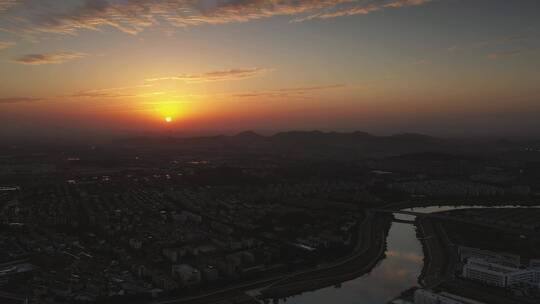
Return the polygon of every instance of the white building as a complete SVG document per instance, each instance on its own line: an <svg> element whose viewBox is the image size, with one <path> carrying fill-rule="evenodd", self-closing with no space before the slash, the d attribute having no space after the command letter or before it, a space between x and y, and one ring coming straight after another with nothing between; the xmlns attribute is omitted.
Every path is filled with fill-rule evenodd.
<svg viewBox="0 0 540 304"><path fill-rule="evenodd" d="M462 274L465 278L481 282L488 285L499 287L509 287L526 284L537 287L540 282L540 268L528 268L524 269L502 265L496 261L474 258L469 258L463 268Z"/></svg>
<svg viewBox="0 0 540 304"><path fill-rule="evenodd" d="M540 281L540 269L536 268L527 268L511 274L508 277L508 286L522 285L526 284L532 287L539 287Z"/></svg>
<svg viewBox="0 0 540 304"><path fill-rule="evenodd" d="M454 294L446 293L447 292L436 293L432 291L424 289L419 289L415 291L414 298L414 304L484 304L484 303L473 300L459 296Z"/></svg>
<svg viewBox="0 0 540 304"><path fill-rule="evenodd" d="M507 283L508 275L512 273L517 271L518 269L511 267L505 266L490 262L486 260L478 258L469 258L463 268L462 273L463 277L469 279L473 280L489 285L499 287L506 287Z"/></svg>
<svg viewBox="0 0 540 304"><path fill-rule="evenodd" d="M463 262L471 258L476 258L488 260L497 260L499 264L508 266L519 267L521 264L521 260L519 255L517 255L506 253L502 253L470 247L460 246L458 249L458 253L461 261Z"/></svg>

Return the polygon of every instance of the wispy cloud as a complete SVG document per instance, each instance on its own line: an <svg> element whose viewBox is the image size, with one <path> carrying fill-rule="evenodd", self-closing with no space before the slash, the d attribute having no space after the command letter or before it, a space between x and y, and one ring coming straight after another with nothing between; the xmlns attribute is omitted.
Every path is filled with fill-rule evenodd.
<svg viewBox="0 0 540 304"><path fill-rule="evenodd" d="M449 49L446 49L450 52L456 52L463 51L465 47L457 45L454 45L447 48Z"/></svg>
<svg viewBox="0 0 540 304"><path fill-rule="evenodd" d="M87 98L91 98L112 99L117 98L136 97L140 95L133 91L140 88L147 88L153 85L148 85L129 86L112 88L96 89L79 91L66 97Z"/></svg>
<svg viewBox="0 0 540 304"><path fill-rule="evenodd" d="M241 93L237 93L232 95L233 97L242 98L274 98L283 97L298 96L305 95L311 92L316 91L345 88L346 86L342 84L332 84L334 85L315 86L307 87L287 88L274 90L258 91L247 92Z"/></svg>
<svg viewBox="0 0 540 304"><path fill-rule="evenodd" d="M431 60L427 59L418 59L414 61L413 62L412 64L416 66L425 65L431 64L432 63Z"/></svg>
<svg viewBox="0 0 540 304"><path fill-rule="evenodd" d="M8 10L8 9L21 3L23 2L20 0L0 0L0 13L3 11Z"/></svg>
<svg viewBox="0 0 540 304"><path fill-rule="evenodd" d="M31 65L58 64L68 61L81 58L88 56L89 54L77 52L66 51L62 52L49 53L37 54L30 54L19 57L13 59L12 61L20 64Z"/></svg>
<svg viewBox="0 0 540 304"><path fill-rule="evenodd" d="M487 55L488 58L492 60L495 60L508 57L511 57L521 53L525 50L523 49L515 49L513 50L507 50L495 52L493 52Z"/></svg>
<svg viewBox="0 0 540 304"><path fill-rule="evenodd" d="M25 97L7 97L5 98L0 98L0 104L17 103L27 103L40 101L45 100L41 98Z"/></svg>
<svg viewBox="0 0 540 304"><path fill-rule="evenodd" d="M505 36L490 40L482 41L473 45L473 46L480 47L493 47L502 46L506 45L513 44L523 43L527 41L527 36L523 35L513 35L511 36Z"/></svg>
<svg viewBox="0 0 540 304"><path fill-rule="evenodd" d="M534 48L531 42L531 37L525 35L518 34L512 35L498 37L491 39L486 39L479 42L459 45L454 45L448 48L447 51L453 53L470 51L483 52L482 56L485 56L489 59L494 60L518 55Z"/></svg>
<svg viewBox="0 0 540 304"><path fill-rule="evenodd" d="M60 12L56 9L45 12L41 11L34 14L36 16L25 19L31 26L24 26L23 31L28 32L46 32L53 33L74 34L81 30L96 30L106 26L113 27L124 32L134 34L159 23L166 23L175 27L183 27L204 24L220 24L236 22L241 22L278 16L292 16L296 22L312 19L321 19L362 14L366 14L385 9L422 5L433 0L369 0L365 1L353 0L227 0L128 0L124 1L100 0L86 0L83 4Z"/></svg>
<svg viewBox="0 0 540 304"><path fill-rule="evenodd" d="M230 98L244 98L248 99L255 98L276 98L297 97L304 96L317 91L334 90L346 88L347 86L343 84L331 84L329 85L308 86L302 87L286 88L271 90L263 90L244 92L232 93L225 93L214 95L196 95L192 94L188 95L176 96L178 98L207 98L219 96ZM139 85L120 87L97 89L83 90L67 95L58 96L53 100L83 100L87 99L91 100L98 99L105 100L109 99L130 98L146 97L174 93L161 91L151 92L139 92L138 89L153 88L152 84ZM43 101L51 101L47 98L23 97L7 97L5 98L0 98L0 104L23 103L27 103Z"/></svg>
<svg viewBox="0 0 540 304"><path fill-rule="evenodd" d="M314 14L298 17L292 21L299 22L315 19L325 19L345 16L364 15L385 9L392 8L397 8L422 5L432 1L433 0L388 0L386 1L366 1L362 2L358 1L344 1Z"/></svg>
<svg viewBox="0 0 540 304"><path fill-rule="evenodd" d="M256 77L268 72L272 69L258 68L248 68L246 69L234 69L215 71L208 72L200 74L182 74L175 76L170 76L154 78L149 78L145 80L149 82L172 80L183 81L187 83L196 83L218 81L238 80Z"/></svg>
<svg viewBox="0 0 540 304"><path fill-rule="evenodd" d="M4 41L0 41L0 50L6 49L11 47L15 45L15 43L13 42Z"/></svg>
<svg viewBox="0 0 540 304"><path fill-rule="evenodd" d="M528 41L528 37L524 35L512 35L510 36L504 36L492 39L482 41L474 43L461 45L454 45L446 49L450 52L460 52L468 50L483 49L494 48L498 48L511 46L513 47L526 45Z"/></svg>

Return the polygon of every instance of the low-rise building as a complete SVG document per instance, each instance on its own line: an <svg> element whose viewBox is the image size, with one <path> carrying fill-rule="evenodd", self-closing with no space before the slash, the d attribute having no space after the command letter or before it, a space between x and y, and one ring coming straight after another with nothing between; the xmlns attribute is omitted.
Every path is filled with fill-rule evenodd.
<svg viewBox="0 0 540 304"><path fill-rule="evenodd" d="M214 266L208 265L208 266L202 269L202 275L203 279L207 282L210 282L215 281L219 279L219 273L218 269Z"/></svg>
<svg viewBox="0 0 540 304"><path fill-rule="evenodd" d="M470 299L446 292L436 293L432 291L424 289L419 289L415 291L414 298L414 304L482 304L484 303Z"/></svg>
<svg viewBox="0 0 540 304"><path fill-rule="evenodd" d="M470 247L460 246L458 249L458 253L461 261L465 261L470 258L488 259L497 260L499 264L509 266L518 267L521 263L521 259L519 255L504 253L497 252Z"/></svg>
<svg viewBox="0 0 540 304"><path fill-rule="evenodd" d="M198 284L201 282L201 274L199 270L187 264L183 264L179 265L172 265L172 275L180 280L181 285L186 286Z"/></svg>
<svg viewBox="0 0 540 304"><path fill-rule="evenodd" d="M462 273L463 277L469 279L474 280L489 285L499 287L510 287L520 285L529 285L537 288L540 281L540 269L536 268L521 268L502 265L496 261L480 259L478 258L470 258L464 266Z"/></svg>

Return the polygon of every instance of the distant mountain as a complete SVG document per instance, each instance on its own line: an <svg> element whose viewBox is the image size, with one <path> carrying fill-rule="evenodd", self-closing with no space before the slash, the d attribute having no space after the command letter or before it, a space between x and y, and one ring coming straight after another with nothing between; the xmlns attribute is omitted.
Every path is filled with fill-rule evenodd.
<svg viewBox="0 0 540 304"><path fill-rule="evenodd" d="M282 141L289 142L293 141L299 143L338 143L338 142L351 144L356 143L363 140L370 140L376 138L368 133L363 132L343 133L335 132L331 132L327 133L319 131L291 131L289 132L284 132L275 134L271 138L273 141L284 142Z"/></svg>
<svg viewBox="0 0 540 304"><path fill-rule="evenodd" d="M235 137L250 138L260 138L265 137L255 132L250 130L251 131L245 131L237 134Z"/></svg>
<svg viewBox="0 0 540 304"><path fill-rule="evenodd" d="M264 140L267 138L253 131L245 131L240 133L239 133L231 138L233 138L239 140L244 140L253 141Z"/></svg>
<svg viewBox="0 0 540 304"><path fill-rule="evenodd" d="M389 136L377 136L364 132L357 131L350 133L311 131L294 131L282 132L269 136L264 136L252 131L245 131L232 136L223 135L206 137L176 138L171 137L163 138L133 138L121 142L124 146L132 148L144 148L162 150L195 151L217 153L250 153L279 154L320 157L330 157L335 158L355 156L383 157L408 153L444 151L444 140L425 135L408 133Z"/></svg>
<svg viewBox="0 0 540 304"><path fill-rule="evenodd" d="M395 140L399 140L413 142L427 142L425 143L431 142L435 142L440 141L439 139L426 135L422 134L412 133L404 133L400 134L396 134L389 137L391 139Z"/></svg>

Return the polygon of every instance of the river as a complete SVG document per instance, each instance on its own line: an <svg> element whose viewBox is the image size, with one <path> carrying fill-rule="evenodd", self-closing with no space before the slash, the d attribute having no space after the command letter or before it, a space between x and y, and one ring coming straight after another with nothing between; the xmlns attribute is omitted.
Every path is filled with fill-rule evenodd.
<svg viewBox="0 0 540 304"><path fill-rule="evenodd" d="M415 225L393 222L387 237L386 258L379 263L370 273L350 281L342 283L340 287L331 287L301 294L280 301L277 303L300 304L325 304L329 303L350 304L375 304L386 303L399 296L403 292L418 285L418 278L422 272L424 254L421 245L416 235L416 229ZM482 208L482 206L435 206L431 207L411 208L405 210L426 213L467 208ZM397 219L410 220L415 218L413 216L403 215L395 215ZM517 206L498 206L508 208Z"/></svg>

